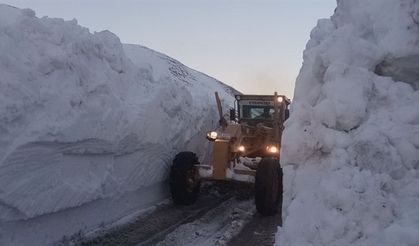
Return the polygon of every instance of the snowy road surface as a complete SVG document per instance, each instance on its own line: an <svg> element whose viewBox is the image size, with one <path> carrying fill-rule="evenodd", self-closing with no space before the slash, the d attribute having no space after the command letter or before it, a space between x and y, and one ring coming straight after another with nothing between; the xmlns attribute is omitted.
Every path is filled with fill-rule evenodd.
<svg viewBox="0 0 419 246"><path fill-rule="evenodd" d="M204 216L193 222L181 225L174 231L166 236L163 240L156 244L157 246L182 245L188 245L192 246L197 245L207 246L216 245L226 245L231 238L240 232L245 223L250 219L254 212L253 200L239 201L234 198L230 198L219 206L207 212Z"/></svg>
<svg viewBox="0 0 419 246"><path fill-rule="evenodd" d="M240 234L233 238L228 244L230 246L251 246L255 245L262 246L270 246L274 245L275 241L275 236L278 227L281 223L281 216L279 213L275 216L263 217L259 213L255 213L252 218L241 231Z"/></svg>
<svg viewBox="0 0 419 246"><path fill-rule="evenodd" d="M253 245L273 245L279 216L264 218L255 213L253 195L249 188L230 184L211 184L208 186L204 186L201 196L195 204L190 206L175 206L171 204L162 205L150 213L138 217L135 221L112 230L97 234L94 238L90 237L76 241L61 243L65 245L102 245L106 246L121 245L130 245L141 246L156 245L160 246L171 245Z"/></svg>

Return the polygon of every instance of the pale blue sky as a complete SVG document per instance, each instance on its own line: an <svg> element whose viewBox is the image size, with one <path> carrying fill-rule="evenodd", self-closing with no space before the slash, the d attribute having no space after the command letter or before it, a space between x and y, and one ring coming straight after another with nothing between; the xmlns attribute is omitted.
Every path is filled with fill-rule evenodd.
<svg viewBox="0 0 419 246"><path fill-rule="evenodd" d="M109 30L118 35L123 43L131 43L140 44L164 53L178 60L188 66L218 79L245 93L271 93L275 90L292 98L295 80L302 63L302 53L311 31L319 18L329 18L333 13L337 0L170 0L44 0L0 1L21 8L30 8L36 11L38 16L60 17L68 20L76 18L80 25L88 27L92 31Z"/></svg>

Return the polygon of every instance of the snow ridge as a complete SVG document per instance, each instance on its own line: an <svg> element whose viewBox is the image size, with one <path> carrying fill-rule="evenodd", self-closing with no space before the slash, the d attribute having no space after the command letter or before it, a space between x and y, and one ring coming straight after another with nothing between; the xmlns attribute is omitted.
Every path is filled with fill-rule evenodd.
<svg viewBox="0 0 419 246"><path fill-rule="evenodd" d="M191 69L172 59L140 46L121 44L118 37L108 31L93 33L78 25L76 20L68 21L44 17L38 19L32 10L23 10L0 4L0 132L0 245L46 245L58 240L64 235L93 229L103 223L107 224L161 200L167 196L166 180L171 160L176 152L183 150L196 151L205 161L209 154L206 148L205 131L216 126L218 120L213 93L218 90L226 105L231 105L233 89L216 80Z"/></svg>
<svg viewBox="0 0 419 246"><path fill-rule="evenodd" d="M297 79L291 117L286 123L283 141L281 160L285 177L284 224L278 234L277 245L412 245L419 245L419 133L418 57L419 51L419 2L411 0L337 0L337 10L330 19L321 19L313 30L305 51L303 66Z"/></svg>

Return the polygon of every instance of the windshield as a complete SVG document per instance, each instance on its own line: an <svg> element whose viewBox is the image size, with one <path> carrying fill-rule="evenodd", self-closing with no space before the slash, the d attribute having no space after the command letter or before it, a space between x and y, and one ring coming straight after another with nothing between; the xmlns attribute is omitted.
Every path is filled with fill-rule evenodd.
<svg viewBox="0 0 419 246"><path fill-rule="evenodd" d="M271 106L259 106L247 105L243 105L242 107L242 111L241 118L246 119L272 119L275 111L273 107Z"/></svg>

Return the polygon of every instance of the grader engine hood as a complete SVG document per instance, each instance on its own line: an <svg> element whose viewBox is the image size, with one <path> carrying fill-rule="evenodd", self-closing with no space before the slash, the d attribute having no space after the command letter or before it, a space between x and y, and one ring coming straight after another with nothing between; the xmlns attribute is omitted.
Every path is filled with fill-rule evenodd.
<svg viewBox="0 0 419 246"><path fill-rule="evenodd" d="M237 143L241 148L240 156L257 157L264 157L273 156L271 157L279 156L279 140L275 138L275 132L273 128L263 124L264 123L259 123L255 126L245 124L241 124L242 129L241 134L237 139Z"/></svg>

